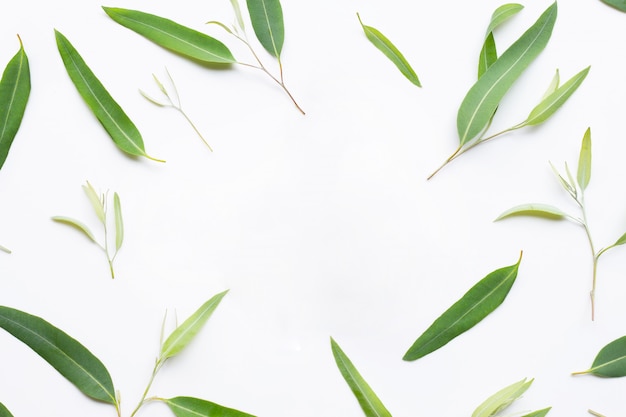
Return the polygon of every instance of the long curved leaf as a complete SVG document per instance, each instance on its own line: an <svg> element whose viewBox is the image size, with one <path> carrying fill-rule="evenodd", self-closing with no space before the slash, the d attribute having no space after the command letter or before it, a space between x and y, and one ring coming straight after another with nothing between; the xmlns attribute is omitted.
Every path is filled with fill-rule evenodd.
<svg viewBox="0 0 626 417"><path fill-rule="evenodd" d="M56 222L68 225L78 230L88 237L92 242L97 243L95 237L87 225L75 219L69 217L63 216L53 216L51 219Z"/></svg>
<svg viewBox="0 0 626 417"><path fill-rule="evenodd" d="M523 9L522 5L514 3L508 3L497 8L492 15L491 20L488 26L483 46L480 54L478 72L478 78L480 78L486 71L497 59L497 51L493 31L499 26Z"/></svg>
<svg viewBox="0 0 626 417"><path fill-rule="evenodd" d="M84 346L61 330L39 317L8 307L0 306L0 326L8 332L31 348L88 397L107 403L117 405L115 390L109 373L103 364Z"/></svg>
<svg viewBox="0 0 626 417"><path fill-rule="evenodd" d="M488 398L476 408L471 417L491 417L507 407L517 399L529 388L533 381L532 379L528 381L525 378L508 386L500 390Z"/></svg>
<svg viewBox="0 0 626 417"><path fill-rule="evenodd" d="M467 293L440 316L431 325L414 343L402 358L407 361L412 361L420 358L440 348L459 335L473 327L493 311L503 302L515 281L522 256L521 256L516 264L499 269L489 274L472 287Z"/></svg>
<svg viewBox="0 0 626 417"><path fill-rule="evenodd" d="M626 335L611 342L601 349L594 360L591 367L587 371L576 372L573 374L591 374L602 377L621 377L626 376Z"/></svg>
<svg viewBox="0 0 626 417"><path fill-rule="evenodd" d="M370 26L364 25L358 13L356 14L360 23L368 40L390 60L393 62L400 71L410 82L421 88L421 84L416 73L403 55L387 37L378 30Z"/></svg>
<svg viewBox="0 0 626 417"><path fill-rule="evenodd" d="M226 64L236 63L236 61L231 52L223 43L214 38L165 18L139 11L119 8L103 7L103 9L109 17L121 25L141 35L155 43L165 48L185 56L209 63Z"/></svg>
<svg viewBox="0 0 626 417"><path fill-rule="evenodd" d="M257 38L263 47L272 55L279 59L281 53L284 41L284 26L282 8L279 0L247 0L247 6L253 28Z"/></svg>
<svg viewBox="0 0 626 417"><path fill-rule="evenodd" d="M516 215L524 215L540 217L548 219L559 220L567 218L568 214L553 206L545 204L523 204L511 208L500 214L494 221L498 221Z"/></svg>
<svg viewBox="0 0 626 417"><path fill-rule="evenodd" d="M364 412L367 417L391 417L390 413L385 407L378 397L367 383L347 356L335 341L331 337L331 349L337 365L342 375L355 396Z"/></svg>
<svg viewBox="0 0 626 417"><path fill-rule="evenodd" d="M31 88L30 79L29 63L20 38L20 49L7 65L0 81L0 167L1 169L8 155L9 150L18 131L25 111Z"/></svg>
<svg viewBox="0 0 626 417"><path fill-rule="evenodd" d="M66 37L55 29L57 46L67 72L82 98L103 126L119 149L131 155L147 157L156 161L163 162L149 156L145 151L143 140L140 133L134 124L115 100L111 96Z"/></svg>
<svg viewBox="0 0 626 417"><path fill-rule="evenodd" d="M217 307L222 299L228 291L228 290L214 296L207 301L186 320L172 332L162 345L160 359L163 360L174 356L187 346L200 330Z"/></svg>
<svg viewBox="0 0 626 417"><path fill-rule="evenodd" d="M488 34L492 32L499 26L521 11L524 7L523 5L515 3L509 3L498 7L493 13L489 24L486 33Z"/></svg>
<svg viewBox="0 0 626 417"><path fill-rule="evenodd" d="M523 72L545 47L550 38L557 15L557 5L555 1L519 39L510 46L470 89L462 102L457 115L457 127L461 146L473 139L485 128L504 95Z"/></svg>
<svg viewBox="0 0 626 417"><path fill-rule="evenodd" d="M177 417L254 417L253 415L234 409L225 407L208 401L196 398L180 396L169 399L163 399L163 400Z"/></svg>
<svg viewBox="0 0 626 417"><path fill-rule="evenodd" d="M0 404L0 417L13 417L13 416L5 406L1 403Z"/></svg>

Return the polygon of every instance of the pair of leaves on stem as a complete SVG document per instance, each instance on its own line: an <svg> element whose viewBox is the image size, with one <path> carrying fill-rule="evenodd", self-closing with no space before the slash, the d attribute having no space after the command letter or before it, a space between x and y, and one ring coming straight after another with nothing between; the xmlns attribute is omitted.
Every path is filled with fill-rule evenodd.
<svg viewBox="0 0 626 417"><path fill-rule="evenodd" d="M110 375L103 363L79 342L63 331L41 318L9 307L0 306L0 326L37 353L85 395L95 400L113 405L116 409L117 415L121 415L119 396L116 391ZM204 400L191 397L176 397L168 399L157 397L146 398L150 386L159 368L170 358L181 352L193 339L205 324L228 291L213 296L170 334L163 343L149 384L132 415L148 401L160 401L165 403L176 417L189 417L203 415L220 415L226 417L252 417L251 415ZM7 409L0 403L0 416L11 416Z"/></svg>
<svg viewBox="0 0 626 417"><path fill-rule="evenodd" d="M572 198L580 210L580 217L573 216L554 206L546 204L523 204L510 208L498 216L495 221L518 215L534 216L554 220L567 219L583 227L592 253L592 284L590 293L591 307L591 319L595 318L595 296L597 276L597 267L600 256L610 249L621 245L626 244L626 232L612 244L600 249L595 247L590 230L585 202L585 190L590 182L592 153L591 152L591 131L588 127L583 137L579 157L576 178L572 175L567 164L565 164L566 176L562 175L552 166L554 172L563 188Z"/></svg>
<svg viewBox="0 0 626 417"><path fill-rule="evenodd" d="M111 279L115 277L113 263L123 243L124 237L124 230L120 199L116 191L113 195L113 209L114 219L113 219L115 235L114 236L114 251L109 249L109 225L107 197L107 193L98 194L91 184L88 182L82 187L93 208L98 219L103 227L104 233L104 237L102 243L100 243L87 225L80 221L67 216L54 216L51 220L71 226L80 231L103 250L107 258L111 275Z"/></svg>
<svg viewBox="0 0 626 417"><path fill-rule="evenodd" d="M443 167L467 151L478 145L508 132L528 126L538 125L544 122L556 112L570 97L577 89L586 77L590 67L585 68L561 86L558 70L540 102L531 111L524 121L497 133L486 136L501 101L515 82L546 46L550 38L557 16L557 3L555 2L540 16L534 24L498 58L493 32L499 26L522 9L520 4L506 4L500 7L493 13L479 58L478 73L479 79L470 89L461 103L457 116L457 127L460 145L453 154L434 172L427 178L431 178Z"/></svg>
<svg viewBox="0 0 626 417"><path fill-rule="evenodd" d="M251 23L257 39L266 51L276 59L279 69L279 76L274 76L264 65L248 40L242 15L237 0L231 0L235 17L235 23L230 27L218 21L211 21L207 23L220 26L235 38L246 45L257 63L253 64L238 61L227 46L217 39L168 19L139 11L119 8L103 7L104 11L115 21L163 47L184 56L204 63L222 65L238 64L261 70L280 86L289 97L300 112L305 114L287 88L284 80L281 54L284 41L284 25L282 7L279 0L246 0Z"/></svg>

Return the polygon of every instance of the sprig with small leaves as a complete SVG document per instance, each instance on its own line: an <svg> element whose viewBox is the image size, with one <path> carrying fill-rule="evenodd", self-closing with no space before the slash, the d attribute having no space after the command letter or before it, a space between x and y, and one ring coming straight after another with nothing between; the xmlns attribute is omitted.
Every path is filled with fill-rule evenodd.
<svg viewBox="0 0 626 417"><path fill-rule="evenodd" d="M56 222L68 225L80 231L103 250L106 256L111 274L111 278L115 278L113 263L123 243L124 237L124 229L120 198L116 191L113 195L113 214L114 234L114 241L113 245L114 250L109 248L110 244L109 242L111 233L109 226L110 220L108 206L108 192L99 194L91 184L87 181L82 187L92 206L98 219L104 230L104 235L102 243L99 242L88 226L84 223L71 217L61 216L53 216L52 220Z"/></svg>
<svg viewBox="0 0 626 417"><path fill-rule="evenodd" d="M592 287L590 292L591 308L591 319L595 319L595 298L598 262L600 257L610 249L626 243L626 232L611 245L597 249L593 241L589 225L584 193L590 181L591 175L591 131L588 127L583 137L580 151L576 179L572 174L566 162L565 165L565 176L561 175L552 164L551 166L559 182L563 188L574 200L580 211L580 216L571 215L554 206L545 204L524 204L516 206L500 214L495 221L516 215L527 215L556 220L567 219L583 227L589 244L592 256Z"/></svg>

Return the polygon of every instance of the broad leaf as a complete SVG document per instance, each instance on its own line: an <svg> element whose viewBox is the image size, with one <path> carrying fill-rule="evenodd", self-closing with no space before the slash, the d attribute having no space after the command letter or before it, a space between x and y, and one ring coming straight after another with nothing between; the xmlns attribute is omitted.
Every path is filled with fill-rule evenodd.
<svg viewBox="0 0 626 417"><path fill-rule="evenodd" d="M580 374L591 374L602 377L621 377L626 376L626 336L617 339L608 344L600 350L593 362L591 368L585 371L572 373L575 375Z"/></svg>
<svg viewBox="0 0 626 417"><path fill-rule="evenodd" d="M409 63L403 55L387 37L378 30L370 26L364 25L358 13L356 14L360 23L368 40L390 60L393 62L400 71L410 82L421 88L421 84L415 72Z"/></svg>
<svg viewBox="0 0 626 417"><path fill-rule="evenodd" d="M247 0L247 5L252 25L257 38L263 47L274 57L279 58L281 53L284 41L284 26L282 8L279 0Z"/></svg>
<svg viewBox="0 0 626 417"><path fill-rule="evenodd" d="M494 221L498 221L511 216L520 215L541 217L546 219L559 220L567 218L569 216L559 209L553 206L545 204L523 204L514 207L500 214Z"/></svg>
<svg viewBox="0 0 626 417"><path fill-rule="evenodd" d="M461 146L473 139L485 128L502 99L506 93L523 72L545 47L551 35L557 15L557 5L555 1L519 39L510 46L470 89L462 102L457 115L457 127Z"/></svg>
<svg viewBox="0 0 626 417"><path fill-rule="evenodd" d="M105 222L104 197L98 194L91 184L88 181L87 184L82 186L82 188L89 200L99 220L104 224Z"/></svg>
<svg viewBox="0 0 626 417"><path fill-rule="evenodd" d="M176 417L254 417L252 415L233 409L222 406L208 401L191 397L176 397L169 399L163 399Z"/></svg>
<svg viewBox="0 0 626 417"><path fill-rule="evenodd" d="M1 403L0 404L0 417L13 417L13 416L5 406Z"/></svg>
<svg viewBox="0 0 626 417"><path fill-rule="evenodd" d="M115 225L115 232L116 230L115 238L116 250L120 249L123 243L124 235L124 231L123 220L119 195L115 191L114 196L114 203Z"/></svg>
<svg viewBox="0 0 626 417"><path fill-rule="evenodd" d="M626 0L602 0L604 3L616 9L621 11L626 12Z"/></svg>
<svg viewBox="0 0 626 417"><path fill-rule="evenodd" d="M577 175L577 181L581 189L584 190L588 185L590 180L591 172L591 161L592 157L591 144L591 137L590 128L588 128L583 136L581 148L579 157Z"/></svg>
<svg viewBox="0 0 626 417"><path fill-rule="evenodd" d="M31 86L30 81L29 63L20 38L20 48L16 54L9 62L4 70L0 84L0 168L2 168L14 139L20 127L30 93Z"/></svg>
<svg viewBox="0 0 626 417"><path fill-rule="evenodd" d="M516 264L499 269L489 274L472 287L467 293L440 316L431 325L414 343L408 350L402 359L412 361L420 358L438 349L477 324L498 307L505 299L516 279L522 254Z"/></svg>
<svg viewBox="0 0 626 417"><path fill-rule="evenodd" d="M157 44L176 53L208 63L227 64L235 63L236 61L229 49L223 43L216 39L197 31L179 24L168 19L142 12L133 10L118 8L103 7L104 11L117 23L130 29Z"/></svg>
<svg viewBox="0 0 626 417"><path fill-rule="evenodd" d="M473 412L472 417L489 417L493 416L507 407L518 398L529 388L533 381L533 380L527 381L524 377L524 379L508 386L500 390L491 396L486 400Z"/></svg>
<svg viewBox="0 0 626 417"><path fill-rule="evenodd" d="M61 216L53 216L51 219L56 222L62 223L70 226L80 231L88 237L92 242L97 243L97 242L93 234L88 227L83 223L75 219L69 217Z"/></svg>
<svg viewBox="0 0 626 417"><path fill-rule="evenodd" d="M385 407L378 397L363 378L350 360L335 341L331 337L331 349L337 365L342 375L358 401L366 416L367 417L391 417L390 413Z"/></svg>
<svg viewBox="0 0 626 417"><path fill-rule="evenodd" d="M188 345L201 329L228 291L225 291L214 296L204 304L184 322L173 331L163 344L161 349L160 360L164 360L177 354Z"/></svg>
<svg viewBox="0 0 626 417"><path fill-rule="evenodd" d="M88 397L107 403L117 405L115 390L109 373L103 364L90 351L77 341L62 331L41 318L4 306L0 306L0 326L31 348Z"/></svg>

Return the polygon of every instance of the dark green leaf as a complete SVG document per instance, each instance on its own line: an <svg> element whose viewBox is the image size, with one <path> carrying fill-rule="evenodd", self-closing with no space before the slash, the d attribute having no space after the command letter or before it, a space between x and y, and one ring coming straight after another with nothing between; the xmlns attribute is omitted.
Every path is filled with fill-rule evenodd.
<svg viewBox="0 0 626 417"><path fill-rule="evenodd" d="M616 9L621 11L626 12L626 0L602 0L604 3Z"/></svg>
<svg viewBox="0 0 626 417"><path fill-rule="evenodd" d="M176 398L166 399L163 400L177 417L255 417L253 415L229 408L201 399L190 397L174 397Z"/></svg>
<svg viewBox="0 0 626 417"><path fill-rule="evenodd" d="M55 34L58 48L68 74L85 102L103 126L119 149L131 155L142 156L158 161L146 154L142 137L137 128L115 100L111 96L66 37L59 32L55 30Z"/></svg>
<svg viewBox="0 0 626 417"><path fill-rule="evenodd" d="M31 88L30 81L29 62L20 39L20 48L16 55L11 59L4 70L0 84L0 167L1 169L8 155L9 150L17 133L24 115Z"/></svg>
<svg viewBox="0 0 626 417"><path fill-rule="evenodd" d="M247 5L252 25L257 38L263 47L272 55L279 59L284 41L284 26L282 8L279 0L247 0Z"/></svg>
<svg viewBox="0 0 626 417"><path fill-rule="evenodd" d="M592 153L591 150L591 137L590 128L588 128L585 133L582 142L579 158L577 174L577 181L581 189L584 190L590 182Z"/></svg>
<svg viewBox="0 0 626 417"><path fill-rule="evenodd" d="M226 64L236 63L236 61L229 49L222 43L216 39L197 31L179 24L168 19L142 12L133 10L117 8L103 7L104 11L115 21L163 47L185 56L209 63Z"/></svg>
<svg viewBox="0 0 626 417"><path fill-rule="evenodd" d="M41 318L4 306L0 306L0 326L31 348L81 391L86 395L94 399L117 406L115 390L109 373L103 364L90 351L77 341L62 331Z"/></svg>
<svg viewBox="0 0 626 417"><path fill-rule="evenodd" d="M497 51L494 36L491 31L487 36L483 44L479 58L478 73L478 78L482 77L486 71L497 59Z"/></svg>
<svg viewBox="0 0 626 417"><path fill-rule="evenodd" d="M335 341L331 337L331 349L337 365L342 375L355 396L364 412L367 417L391 417L390 413L385 407L378 397L367 383L362 377L356 368L350 360Z"/></svg>
<svg viewBox="0 0 626 417"><path fill-rule="evenodd" d="M472 287L467 293L440 316L431 325L413 344L403 357L404 360L410 361L418 359L440 348L459 335L473 327L493 311L503 302L516 279L522 256L521 256L516 264L499 269L489 274Z"/></svg>
<svg viewBox="0 0 626 417"><path fill-rule="evenodd" d="M0 404L0 417L13 417L13 416L5 406L1 403Z"/></svg>
<svg viewBox="0 0 626 417"><path fill-rule="evenodd" d="M602 348L596 357L590 369L584 371L572 373L575 375L580 374L591 374L602 377L621 377L626 376L626 335L613 341Z"/></svg>

